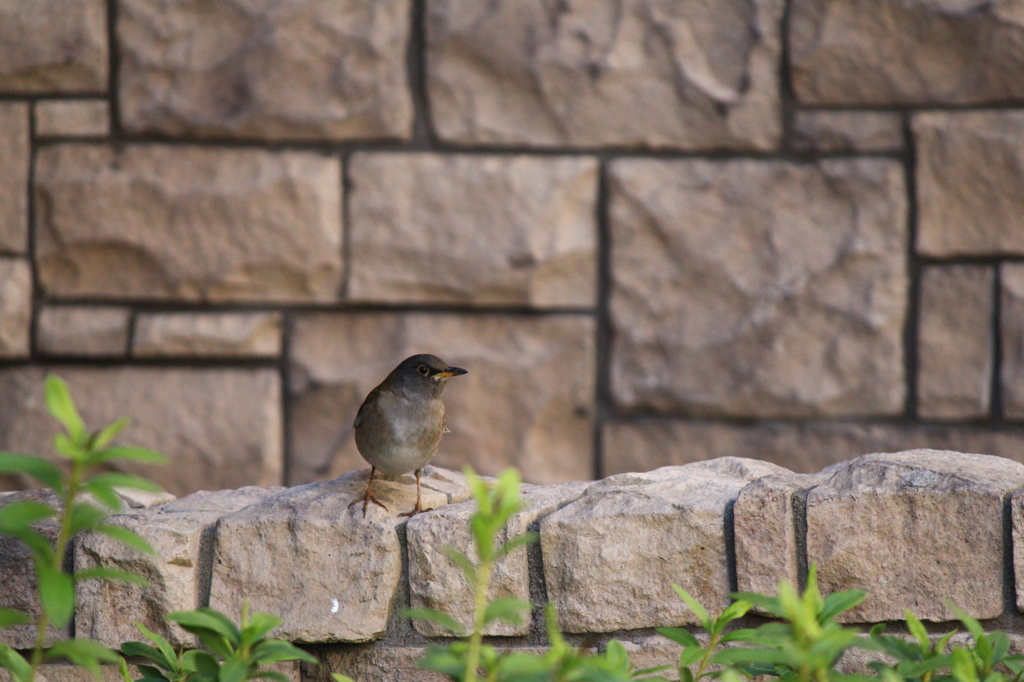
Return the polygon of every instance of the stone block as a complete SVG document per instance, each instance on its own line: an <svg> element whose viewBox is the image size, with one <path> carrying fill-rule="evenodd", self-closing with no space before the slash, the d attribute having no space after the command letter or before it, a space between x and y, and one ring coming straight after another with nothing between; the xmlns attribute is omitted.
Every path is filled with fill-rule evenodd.
<svg viewBox="0 0 1024 682"><path fill-rule="evenodd" d="M28 244L28 191L30 160L30 145L29 104L21 102L0 102L0 167L4 168L0 176L0 253L24 254ZM1 37L0 45L6 45ZM0 37L5 29L0 28ZM0 54L0 64L4 58ZM4 10L0 9L0 18Z"/></svg>
<svg viewBox="0 0 1024 682"><path fill-rule="evenodd" d="M335 301L341 282L341 189L339 160L310 152L158 145L109 146L97 144L67 143L43 147L36 156L35 194L39 207L35 228L40 282L51 296L203 301Z"/></svg>
<svg viewBox="0 0 1024 682"><path fill-rule="evenodd" d="M728 456L756 458L775 463L801 473L816 473L832 465L872 452L894 452L922 448L989 454L1024 463L1024 427L1007 424L996 430L985 424L961 425L842 422L761 422L749 425L708 421L644 419L631 422L610 422L605 424L602 471L607 475L630 471L641 471Z"/></svg>
<svg viewBox="0 0 1024 682"><path fill-rule="evenodd" d="M100 677L98 681L88 670L83 667L67 664L44 664L40 669L36 678L37 682L123 682L124 678L118 666L112 665L100 665ZM264 668L284 674L290 682L300 682L300 675L299 664L295 661L272 663ZM128 668L130 677L135 680L143 678L144 674L140 672L135 664L129 663ZM0 682L14 682L8 671L0 668Z"/></svg>
<svg viewBox="0 0 1024 682"><path fill-rule="evenodd" d="M93 100L40 100L35 103L34 113L35 119L34 134L39 137L103 137L109 135L111 126L109 102L103 98Z"/></svg>
<svg viewBox="0 0 1024 682"><path fill-rule="evenodd" d="M592 478L592 437L595 361L593 318L584 315L446 314L377 312L305 313L296 316L290 343L289 385L291 417L290 484L329 477L366 465L355 448L351 424L365 396L406 356L429 351L470 373L449 383L444 395L449 432L444 437L434 464L459 469L468 463L481 473L492 475L511 465L518 466L528 482L549 483Z"/></svg>
<svg viewBox="0 0 1024 682"><path fill-rule="evenodd" d="M108 50L107 5L104 0L78 0L69 3L63 0L9 0L0 5L0 52L0 94L72 93L105 92L108 86Z"/></svg>
<svg viewBox="0 0 1024 682"><path fill-rule="evenodd" d="M985 112L928 112L913 114L912 128L915 139L917 203L919 210L916 250L922 255L940 257L979 255L1024 255L1024 111L990 111Z"/></svg>
<svg viewBox="0 0 1024 682"><path fill-rule="evenodd" d="M460 623L466 632L472 631L473 615L473 591L460 569L451 562L442 550L449 545L475 560L476 556L469 520L476 509L475 500L414 517L407 526L411 607L440 610ZM523 509L512 517L496 542L502 543L527 533L531 524L581 496L588 483L570 483L550 486L524 486L522 498ZM529 586L530 579L526 548L521 546L495 565L488 598L511 597L530 602ZM520 626L504 622L494 622L485 629L485 634L503 636L527 635L530 629L530 621L528 613ZM416 620L413 624L417 631L427 636L450 636L450 632L433 622Z"/></svg>
<svg viewBox="0 0 1024 682"><path fill-rule="evenodd" d="M282 468L281 377L276 369L143 367L84 367L63 365L59 367L32 366L0 369L0 449L51 456L53 435L59 426L46 412L43 396L44 377L50 369L65 379L88 427L96 428L128 415L133 421L120 438L120 442L156 449L169 457L173 466L123 465L125 470L146 476L179 496L201 489L280 484Z"/></svg>
<svg viewBox="0 0 1024 682"><path fill-rule="evenodd" d="M918 416L928 419L968 419L988 416L990 408L994 354L994 266L960 265L928 265L922 269L918 340Z"/></svg>
<svg viewBox="0 0 1024 682"><path fill-rule="evenodd" d="M360 682L445 682L449 677L420 668L417 663L426 650L416 647L388 647L373 645L353 645L319 652L320 666L309 666L305 663L303 667L310 682L331 682L330 673L338 673L346 675Z"/></svg>
<svg viewBox="0 0 1024 682"><path fill-rule="evenodd" d="M287 3L250 0L222 3L122 0L118 5L119 93L122 126L130 133L154 133L174 136L287 140L333 140L409 138L414 114L405 63L411 22L411 2L406 0L366 3L353 0L301 0Z"/></svg>
<svg viewBox="0 0 1024 682"><path fill-rule="evenodd" d="M1024 66L1024 53L1018 48L1024 34L1018 7L1012 3L987 4L976 0L921 0L913 3L896 0L794 0L790 11L789 50L793 87L798 101L810 104L883 106L947 104L983 104L1003 100L1019 100L1024 94L1024 85L1018 75Z"/></svg>
<svg viewBox="0 0 1024 682"><path fill-rule="evenodd" d="M264 357L275 357L281 353L283 316L279 313L143 313L137 316L132 353L136 357L186 356L235 357L243 356Z"/></svg>
<svg viewBox="0 0 1024 682"><path fill-rule="evenodd" d="M452 303L546 307L592 307L596 304L597 230L596 222L597 162L591 158L421 154L417 153L357 153L347 165L350 185L348 237L352 257L348 282L349 299L394 303Z"/></svg>
<svg viewBox="0 0 1024 682"><path fill-rule="evenodd" d="M1012 494L1011 499L1010 511L1012 520L1012 550L1015 586L1016 604L1018 611L1024 611L1024 490L1018 490ZM1020 648L1024 651L1024 647Z"/></svg>
<svg viewBox="0 0 1024 682"><path fill-rule="evenodd" d="M584 496L541 520L540 528L545 583L550 602L557 607L560 627L571 633L600 632L697 622L696 617L674 593L672 583L683 587L712 612L728 606L730 590L725 529L727 512L746 483L766 475L787 472L779 466L753 460L724 458L713 461L660 469L646 474L620 474L591 485Z"/></svg>
<svg viewBox="0 0 1024 682"><path fill-rule="evenodd" d="M795 113L793 124L793 146L800 151L828 153L841 152L893 152L901 150L904 146L903 119L900 113L883 111L842 111L822 110L814 111L802 110Z"/></svg>
<svg viewBox="0 0 1024 682"><path fill-rule="evenodd" d="M30 336L33 288L31 268L28 261L23 259L0 258L0 358L13 358L28 357L30 350Z"/></svg>
<svg viewBox="0 0 1024 682"><path fill-rule="evenodd" d="M92 356L123 357L127 355L130 318L130 311L126 308L103 306L45 306L39 313L36 324L36 349L46 355Z"/></svg>
<svg viewBox="0 0 1024 682"><path fill-rule="evenodd" d="M145 640L133 624L138 621L151 630L167 638L173 647L194 647L199 645L198 639L164 618L169 612L194 609L205 605L211 568L213 528L219 518L284 489L279 487L244 487L236 490L204 491L152 508L132 511L111 517L110 522L134 531L147 540L156 552L155 556L144 555L105 536L88 534L77 539L75 550L75 570L101 567L125 570L145 576L150 583L145 586L132 583L94 580L81 583L78 588L75 627L76 636L91 639L113 648L119 648L124 642Z"/></svg>
<svg viewBox="0 0 1024 682"><path fill-rule="evenodd" d="M907 304L905 187L900 165L893 160L829 159L810 164L754 160L616 160L609 169L612 264L611 319L614 336L611 361L612 394L619 407L628 410L749 417L898 415L904 408L903 330Z"/></svg>
<svg viewBox="0 0 1024 682"><path fill-rule="evenodd" d="M992 618L1003 613L1004 570L1003 519L1004 497L1024 483L1024 465L1001 458L947 451L916 450L898 453L863 455L835 473L827 482L812 489L807 496L807 559L819 566L819 583L823 593L852 589L866 589L866 599L839 619L850 622L875 622L901 619L906 608L923 620L944 621L956 618L945 602L949 600L977 619Z"/></svg>
<svg viewBox="0 0 1024 682"><path fill-rule="evenodd" d="M1024 417L1024 265L1013 263L1003 263L999 265L1000 297L1000 314L999 327L1001 335L1001 373L1000 380L1002 405L1004 416L1011 419L1019 419Z"/></svg>
<svg viewBox="0 0 1024 682"><path fill-rule="evenodd" d="M364 481L340 480L296 486L220 519L216 528L210 606L236 617L240 612L243 599L249 599L252 610L272 612L285 619L272 635L299 642L361 642L379 638L385 633L402 571L402 555L397 528L400 512L413 508L416 493L414 484L384 480L374 482L374 493L388 509L370 504L364 517L361 505L348 506L366 490ZM447 503L447 495L424 488L423 507L436 508Z"/></svg>
<svg viewBox="0 0 1024 682"><path fill-rule="evenodd" d="M686 149L774 149L781 135L779 88L780 31L783 3L776 0L718 3L712 13L705 6L668 0L627 0L619 4L563 4L551 9L541 2L466 3L453 0L431 0L426 8L427 84L433 121L441 139L464 144L487 143L590 147L610 145Z"/></svg>

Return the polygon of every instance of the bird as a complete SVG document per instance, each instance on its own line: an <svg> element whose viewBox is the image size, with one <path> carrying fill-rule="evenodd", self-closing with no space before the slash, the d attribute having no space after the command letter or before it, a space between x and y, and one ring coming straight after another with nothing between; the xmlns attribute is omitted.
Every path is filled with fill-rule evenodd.
<svg viewBox="0 0 1024 682"><path fill-rule="evenodd" d="M362 502L364 518L369 502L388 508L373 495L372 487L376 470L392 476L415 471L417 492L415 508L399 516L412 516L422 511L420 479L423 467L434 457L446 428L445 406L440 398L449 378L469 373L465 369L450 366L434 354L418 354L405 359L377 386L369 392L358 411L353 424L357 448L360 454L372 467L365 494L351 503L349 507Z"/></svg>

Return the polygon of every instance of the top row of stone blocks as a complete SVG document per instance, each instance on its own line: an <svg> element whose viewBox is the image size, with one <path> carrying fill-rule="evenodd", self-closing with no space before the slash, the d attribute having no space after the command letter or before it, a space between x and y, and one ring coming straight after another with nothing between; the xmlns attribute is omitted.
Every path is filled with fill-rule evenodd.
<svg viewBox="0 0 1024 682"><path fill-rule="evenodd" d="M436 135L452 143L540 146L706 148L769 150L781 139L779 63L784 0L730 0L709 13L705 4L662 0L625 0L617 10L611 2L549 5L538 0L478 3L455 0L427 0L425 12L426 95ZM174 137L329 141L407 139L412 135L414 111L407 56L414 41L412 0L301 0L293 2L240 0L210 4L197 0L108 0L115 3L119 120L125 133ZM872 0L793 0L790 26L792 79L799 102L812 105L919 106L1019 101L1024 94L1024 53L1019 48L1024 31L1015 3ZM103 0L15 0L0 7L0 94L105 94L110 87L107 2Z"/></svg>

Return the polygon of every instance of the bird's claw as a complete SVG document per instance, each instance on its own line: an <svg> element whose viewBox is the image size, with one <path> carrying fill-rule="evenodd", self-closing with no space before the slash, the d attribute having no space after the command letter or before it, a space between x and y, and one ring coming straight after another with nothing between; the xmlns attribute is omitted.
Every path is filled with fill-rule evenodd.
<svg viewBox="0 0 1024 682"><path fill-rule="evenodd" d="M381 507L386 511L390 513L387 507L374 496L368 492L365 495L352 501L348 506L350 508L362 501L363 504L363 516L366 517L366 512L369 502L372 502Z"/></svg>
<svg viewBox="0 0 1024 682"><path fill-rule="evenodd" d="M401 513L397 516L402 517L411 517L417 514L425 512L432 511L432 508L428 509L423 509L418 503L413 509L408 512Z"/></svg>

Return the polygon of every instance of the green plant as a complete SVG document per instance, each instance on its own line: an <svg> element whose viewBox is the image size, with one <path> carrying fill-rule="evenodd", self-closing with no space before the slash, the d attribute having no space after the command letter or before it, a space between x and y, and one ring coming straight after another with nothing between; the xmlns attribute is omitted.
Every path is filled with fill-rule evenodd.
<svg viewBox="0 0 1024 682"><path fill-rule="evenodd" d="M101 662L118 662L119 655L98 643L85 640L62 640L47 649L45 645L49 626L64 627L72 617L75 601L75 584L85 580L108 579L144 582L142 577L129 572L101 567L70 573L65 570L65 557L70 541L79 532L93 532L103 534L142 552L152 553L152 549L141 537L125 528L103 522L110 513L122 509L117 487L156 491L160 488L144 478L120 472L103 471L105 466L114 461L163 462L165 458L150 449L109 445L128 423L128 419L121 419L95 432L87 430L75 406L65 383L52 374L45 380L45 401L50 414L62 424L65 430L54 438L56 454L66 462L61 466L37 456L6 452L0 453L0 473L29 475L51 491L57 500L54 506L33 500L16 501L0 508L0 532L22 541L30 550L36 574L41 611L35 620L36 636L35 647L27 659L6 644L0 644L0 667L8 669L17 682L33 682L43 661L62 657L87 668L99 679ZM32 621L27 614L5 608L0 610L0 628ZM40 524L56 525L56 537L54 541L43 532Z"/></svg>
<svg viewBox="0 0 1024 682"><path fill-rule="evenodd" d="M708 613L696 599L678 585L672 585L679 596L695 614L708 635L707 645L702 645L692 633L682 628L674 627L665 627L657 628L658 633L682 645L683 649L680 655L678 671L681 682L697 682L705 677L714 678L725 677L735 679L735 671L728 668L712 669L714 656L719 645L732 641L743 631L725 634L726 627L733 621L745 615L753 605L748 601L739 600L732 603L715 618L711 618ZM697 667L696 673L691 669L696 663Z"/></svg>

